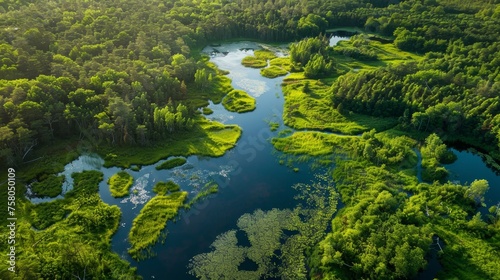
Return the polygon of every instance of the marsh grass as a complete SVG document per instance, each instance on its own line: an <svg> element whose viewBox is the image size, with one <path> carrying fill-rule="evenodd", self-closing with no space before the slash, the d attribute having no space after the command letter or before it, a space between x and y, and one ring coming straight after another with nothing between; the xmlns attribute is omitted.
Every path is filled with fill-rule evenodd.
<svg viewBox="0 0 500 280"><path fill-rule="evenodd" d="M203 114L206 115L211 115L213 112L213 110L207 107L203 107L202 110Z"/></svg>
<svg viewBox="0 0 500 280"><path fill-rule="evenodd" d="M157 182L153 188L153 192L154 192L159 195L165 195L169 193L173 193L179 191L180 191L180 186L174 182L172 181L169 181L165 182Z"/></svg>
<svg viewBox="0 0 500 280"><path fill-rule="evenodd" d="M374 128L378 131L389 129L397 124L397 120L393 118L380 118L358 114L348 113L341 114L334 107L329 93L330 87L321 81L313 80L302 80L284 85L283 90L285 102L283 115L284 123L293 128L301 130L309 129L328 131L341 133L349 135L356 135Z"/></svg>
<svg viewBox="0 0 500 280"><path fill-rule="evenodd" d="M223 106L229 111L241 113L255 110L256 104L255 98L254 98L244 91L240 90L233 90L228 93L222 102Z"/></svg>
<svg viewBox="0 0 500 280"><path fill-rule="evenodd" d="M335 152L344 145L350 145L351 141L356 141L357 137L349 136L343 136L318 132L313 132L309 131L307 132L295 132L290 136L282 138L273 138L272 143L277 150L291 154L300 155L318 156L331 154Z"/></svg>
<svg viewBox="0 0 500 280"><path fill-rule="evenodd" d="M183 205L188 193L186 192L175 192L168 195L158 195L152 198L144 207L133 221L132 227L129 233L129 241L131 245L128 251L131 256L136 260L140 260L148 257L148 249L158 241L161 235L162 230L165 228L167 221L172 219L177 216L179 210ZM167 234L163 234L164 239Z"/></svg>
<svg viewBox="0 0 500 280"><path fill-rule="evenodd" d="M52 174L52 175L47 176L46 178L41 181L37 182L35 182L31 185L31 189L36 196L39 197L49 197L53 198L58 196L62 191L62 187L64 180L64 176L57 176Z"/></svg>
<svg viewBox="0 0 500 280"><path fill-rule="evenodd" d="M243 57L242 63L245 67L258 68L262 68L267 66L267 61L276 58L276 56L272 51L266 50L255 50L253 56L248 56L244 58Z"/></svg>
<svg viewBox="0 0 500 280"><path fill-rule="evenodd" d="M270 61L270 65L273 66L277 66L289 72L291 72L293 67L289 57L278 57L271 60Z"/></svg>
<svg viewBox="0 0 500 280"><path fill-rule="evenodd" d="M260 72L261 75L268 78L275 78L277 77L286 75L288 72L288 71L281 67L272 65L271 66L261 69Z"/></svg>
<svg viewBox="0 0 500 280"><path fill-rule="evenodd" d="M112 196L116 198L127 196L129 193L129 189L132 185L133 181L133 177L128 173L124 171L121 171L111 176L108 180L108 182L110 190Z"/></svg>
<svg viewBox="0 0 500 280"><path fill-rule="evenodd" d="M234 147L241 134L241 128L235 125L225 125L199 117L196 121L195 127L190 132L180 132L173 135L168 139L158 142L153 145L143 147L133 146L100 146L97 151L105 160L105 167L114 166L127 168L132 165L150 165L170 156L183 156L196 155L216 157L222 156L226 151Z"/></svg>
<svg viewBox="0 0 500 280"><path fill-rule="evenodd" d="M218 184L212 181L205 184L193 199L190 200L185 206L185 208L189 209L190 208L195 204L200 201L204 198L212 194L214 194L218 192L219 188Z"/></svg>
<svg viewBox="0 0 500 280"><path fill-rule="evenodd" d="M167 160L160 164L155 167L156 170L171 169L180 166L184 165L187 161L185 158L174 158Z"/></svg>

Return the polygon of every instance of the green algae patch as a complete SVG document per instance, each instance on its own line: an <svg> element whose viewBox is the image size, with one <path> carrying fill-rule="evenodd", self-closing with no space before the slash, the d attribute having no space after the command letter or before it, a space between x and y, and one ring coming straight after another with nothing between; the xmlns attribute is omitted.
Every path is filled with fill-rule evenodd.
<svg viewBox="0 0 500 280"><path fill-rule="evenodd" d="M64 176L49 175L43 180L38 182L34 182L31 187L31 189L36 196L39 197L48 197L53 198L58 196L62 191L62 187L64 180Z"/></svg>
<svg viewBox="0 0 500 280"><path fill-rule="evenodd" d="M156 166L156 170L171 169L180 166L184 165L187 161L185 158L172 158Z"/></svg>
<svg viewBox="0 0 500 280"><path fill-rule="evenodd" d="M128 251L133 258L137 260L143 259L151 255L148 249L158 241L160 237L166 238L166 234L162 232L166 225L167 221L172 219L177 216L179 210L183 205L188 193L186 192L176 192L168 195L158 195L154 197L147 203L134 220L129 235L129 240L131 247Z"/></svg>
<svg viewBox="0 0 500 280"><path fill-rule="evenodd" d="M267 66L267 61L276 58L276 56L273 51L265 50L258 50L254 51L254 56L248 56L242 59L242 65L253 68L262 68Z"/></svg>
<svg viewBox="0 0 500 280"><path fill-rule="evenodd" d="M105 160L104 166L108 167L113 166L128 168L132 165L150 165L170 156L181 156L198 155L214 157L222 156L226 151L233 148L241 135L241 128L236 125L226 125L216 122L208 120L202 117L198 117L194 127L191 131L176 133L169 138L158 142L154 145L141 147L133 146L103 146L99 147L98 152Z"/></svg>
<svg viewBox="0 0 500 280"><path fill-rule="evenodd" d="M241 113L255 110L256 102L254 98L244 91L240 90L234 90L229 92L222 102L223 106L229 111Z"/></svg>
<svg viewBox="0 0 500 280"><path fill-rule="evenodd" d="M277 77L286 75L288 72L288 71L278 66L273 66L271 65L270 67L264 68L260 70L260 74L265 77L270 78L275 78Z"/></svg>
<svg viewBox="0 0 500 280"><path fill-rule="evenodd" d="M129 189L131 186L133 182L133 178L131 175L124 171L120 171L112 176L108 179L109 188L110 188L111 195L116 198L123 197L129 194Z"/></svg>

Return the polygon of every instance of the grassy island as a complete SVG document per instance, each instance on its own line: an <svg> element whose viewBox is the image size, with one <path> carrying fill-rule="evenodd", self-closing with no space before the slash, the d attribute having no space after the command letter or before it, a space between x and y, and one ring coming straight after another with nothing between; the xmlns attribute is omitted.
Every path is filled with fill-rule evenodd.
<svg viewBox="0 0 500 280"><path fill-rule="evenodd" d="M64 176L57 176L52 174L52 175L47 176L46 178L39 182L34 182L31 187L31 191L32 190L34 195L38 197L52 197L50 198L57 197L62 191L62 185L64 181Z"/></svg>
<svg viewBox="0 0 500 280"><path fill-rule="evenodd" d="M149 256L147 249L156 243L162 234L161 233L165 227L168 220L170 220L177 216L179 210L187 197L188 193L179 191L166 195L161 195L159 194L151 199L140 212L140 214L134 219L132 227L129 234L129 240L131 247L128 252L135 259L141 259Z"/></svg>
<svg viewBox="0 0 500 280"><path fill-rule="evenodd" d="M270 78L275 78L277 77L286 75L288 72L288 71L278 66L271 65L270 67L264 68L260 70L260 74L265 77Z"/></svg>
<svg viewBox="0 0 500 280"><path fill-rule="evenodd" d="M272 51L266 50L255 50L254 52L254 56L248 56L244 58L243 57L242 63L244 66L254 68L262 68L267 66L267 61L276 58L276 56Z"/></svg>
<svg viewBox="0 0 500 280"><path fill-rule="evenodd" d="M156 166L156 170L169 169L171 169L182 165L186 163L188 161L184 158L173 158L168 160Z"/></svg>
<svg viewBox="0 0 500 280"><path fill-rule="evenodd" d="M241 90L233 90L227 94L227 96L223 99L222 103L227 110L240 113L252 111L256 108L256 102L254 98L247 93Z"/></svg>
<svg viewBox="0 0 500 280"><path fill-rule="evenodd" d="M133 181L133 177L128 173L124 171L120 171L109 178L108 182L110 190L112 196L116 198L123 197L129 194L129 189L132 185Z"/></svg>

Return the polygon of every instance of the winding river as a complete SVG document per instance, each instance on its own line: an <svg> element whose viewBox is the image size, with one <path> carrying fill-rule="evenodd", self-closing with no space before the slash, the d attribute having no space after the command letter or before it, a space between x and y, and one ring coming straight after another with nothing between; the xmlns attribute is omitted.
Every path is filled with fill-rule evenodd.
<svg viewBox="0 0 500 280"><path fill-rule="evenodd" d="M207 118L228 124L238 124L243 130L242 136L235 148L218 158L191 156L187 158L187 164L170 170L156 170L154 165L144 166L138 171L126 170L134 177L133 194L124 200L111 197L107 183L108 178L121 169L102 167L103 160L93 155L84 155L66 166L63 174L67 175L66 189L71 186L70 174L84 170L101 170L104 174L104 179L100 185L100 195L106 203L119 206L122 212L121 225L112 240L112 249L139 269L138 273L145 279L196 279L187 274L187 266L191 258L198 254L210 251L209 246L219 234L234 228L239 217L246 213L250 213L257 209L269 210L273 208L292 208L297 204L294 199L295 191L290 187L296 183L307 183L315 178L308 163L293 163L300 172L294 172L292 168L279 164L279 159L286 156L274 149L269 140L279 132L271 132L267 122L272 121L280 124L280 129L284 128L282 117L284 99L281 86L284 77L268 79L261 76L258 69L246 68L241 65L241 61L244 57L253 53L252 49L260 48L258 44L250 42L240 42L218 46L217 50L228 55L214 55L211 59L219 68L230 71L229 77L234 88L244 90L257 99L256 111L242 114L228 112L219 104L209 104L214 113ZM129 245L127 238L132 222L147 201L154 195L152 189L156 181L173 180L194 197L202 185L213 180L219 183L219 192L194 205L189 211L182 212L176 222L169 222L166 229L167 237L164 244L159 243L152 248L158 256L139 262L135 261L126 253ZM447 167L451 170L453 180L457 180L463 183L482 178L489 179L491 188L486 202L489 206L497 203L500 198L500 178L484 164L479 156L466 152L456 151L459 160ZM207 47L203 52L210 53L213 48Z"/></svg>

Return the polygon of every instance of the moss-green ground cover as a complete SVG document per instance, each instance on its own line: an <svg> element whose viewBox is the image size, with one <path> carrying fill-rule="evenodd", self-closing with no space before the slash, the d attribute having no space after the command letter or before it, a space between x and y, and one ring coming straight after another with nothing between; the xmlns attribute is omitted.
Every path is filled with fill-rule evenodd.
<svg viewBox="0 0 500 280"><path fill-rule="evenodd" d="M174 158L167 160L160 164L155 167L157 171L158 170L167 169L171 169L182 165L186 163L188 161L184 158Z"/></svg>
<svg viewBox="0 0 500 280"><path fill-rule="evenodd" d="M266 50L255 50L254 52L254 56L248 56L246 57L242 60L242 64L247 67L256 68L262 68L267 66L267 61L276 58L276 56L272 51Z"/></svg>
<svg viewBox="0 0 500 280"><path fill-rule="evenodd" d="M132 227L129 233L129 240L131 247L128 251L131 256L135 259L141 259L148 256L147 249L156 243L160 237L162 230L165 228L167 221L172 219L177 216L179 210L183 205L188 193L186 192L176 192L166 195L158 195L152 198L144 207L140 212L140 214L134 219Z"/></svg>
<svg viewBox="0 0 500 280"><path fill-rule="evenodd" d="M228 111L236 112L240 113L252 111L255 109L256 103L255 99L247 93L241 90L233 90L229 92L223 100L222 103Z"/></svg>
<svg viewBox="0 0 500 280"><path fill-rule="evenodd" d="M285 83L283 87L283 91L285 102L283 116L285 124L296 129L307 129L324 130L342 133L352 135L358 134L373 128L377 129L378 131L391 128L397 124L397 120L390 118L379 118L343 112L343 114L339 113L333 106L329 92L330 87L328 85L316 80L300 80L302 81Z"/></svg>
<svg viewBox="0 0 500 280"><path fill-rule="evenodd" d="M281 67L273 65L269 66L260 70L260 74L265 77L270 78L275 78L277 77L286 75L288 72L288 71Z"/></svg>
<svg viewBox="0 0 500 280"><path fill-rule="evenodd" d="M116 198L121 197L123 197L129 194L129 189L132 185L133 181L133 177L125 171L121 171L111 176L108 180L108 182L110 190L112 196Z"/></svg>
<svg viewBox="0 0 500 280"><path fill-rule="evenodd" d="M98 152L105 160L105 166L117 166L127 168L133 164L140 165L147 165L152 164L170 156L180 156L199 155L216 157L221 156L228 150L234 147L241 134L241 128L235 125L224 125L220 123L211 121L201 117L196 120L195 128L189 132L174 134L171 138L156 144L155 146L137 147L139 146L119 147L104 146L99 148Z"/></svg>
<svg viewBox="0 0 500 280"><path fill-rule="evenodd" d="M217 183L212 181L205 184L193 199L192 199L187 203L185 207L189 209L190 207L209 195L214 194L218 192L219 187Z"/></svg>
<svg viewBox="0 0 500 280"><path fill-rule="evenodd" d="M165 195L169 193L169 192L172 193L176 192L180 190L180 186L174 182L172 181L169 181L165 182L157 182L153 188L153 192L154 192L159 195Z"/></svg>

